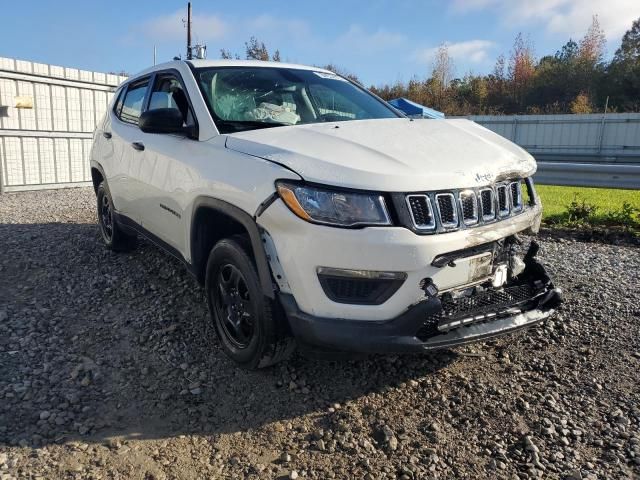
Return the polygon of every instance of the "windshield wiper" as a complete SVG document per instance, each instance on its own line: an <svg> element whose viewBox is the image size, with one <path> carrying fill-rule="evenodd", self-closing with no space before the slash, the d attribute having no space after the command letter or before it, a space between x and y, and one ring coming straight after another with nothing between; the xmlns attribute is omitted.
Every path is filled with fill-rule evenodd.
<svg viewBox="0 0 640 480"><path fill-rule="evenodd" d="M224 120L218 119L215 123L219 126L227 127L232 131L241 131L262 128L268 128L284 126L289 126L290 124L275 122L256 121Z"/></svg>

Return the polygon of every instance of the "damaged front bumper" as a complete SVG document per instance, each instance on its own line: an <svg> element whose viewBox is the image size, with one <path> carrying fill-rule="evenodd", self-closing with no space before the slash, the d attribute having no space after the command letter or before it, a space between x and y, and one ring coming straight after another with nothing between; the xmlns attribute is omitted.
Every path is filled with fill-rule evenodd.
<svg viewBox="0 0 640 480"><path fill-rule="evenodd" d="M473 295L455 299L448 295L426 294L426 298L392 320L382 321L366 321L335 318L321 318L304 313L298 307L293 296L280 293L280 299L288 318L291 329L303 349L366 353L392 353L421 352L451 347L491 339L536 325L553 314L556 308L562 301L562 291L554 286L543 267L534 257L538 246L533 242L525 258L525 269L517 278L502 287L478 292L474 290Z"/></svg>

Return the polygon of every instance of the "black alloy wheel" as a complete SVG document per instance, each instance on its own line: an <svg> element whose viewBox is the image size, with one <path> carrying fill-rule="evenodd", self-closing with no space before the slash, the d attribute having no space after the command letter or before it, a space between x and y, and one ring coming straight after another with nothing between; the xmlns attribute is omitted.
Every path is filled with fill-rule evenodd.
<svg viewBox="0 0 640 480"><path fill-rule="evenodd" d="M116 221L115 212L112 199L105 182L103 180L97 188L97 205L98 225L103 239L107 247L113 251L122 252L130 250L136 246L137 237L132 233L126 233Z"/></svg>
<svg viewBox="0 0 640 480"><path fill-rule="evenodd" d="M113 237L113 216L110 201L107 195L103 194L101 197L101 204L99 207L99 212L100 222L103 234L107 240L112 241Z"/></svg>
<svg viewBox="0 0 640 480"><path fill-rule="evenodd" d="M247 282L242 273L235 265L225 264L219 269L216 282L217 292L217 300L216 304L217 314L221 320L223 331L230 341L239 349L247 348L256 332L255 323L255 306L253 305Z"/></svg>
<svg viewBox="0 0 640 480"><path fill-rule="evenodd" d="M210 253L206 268L205 289L213 326L221 347L225 354L242 367L251 370L270 366L288 357L295 348L295 343L281 307L276 299L266 296L259 277L249 237L244 235L234 235L215 244Z"/></svg>

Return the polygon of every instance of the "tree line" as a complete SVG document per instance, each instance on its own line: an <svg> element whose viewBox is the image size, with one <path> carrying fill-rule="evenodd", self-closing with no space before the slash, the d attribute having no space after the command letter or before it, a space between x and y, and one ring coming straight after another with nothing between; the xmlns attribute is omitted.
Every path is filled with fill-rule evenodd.
<svg viewBox="0 0 640 480"><path fill-rule="evenodd" d="M370 90L386 100L403 97L441 111L448 115L497 114L530 114L589 113L603 111L606 105L609 112L640 112L640 18L633 22L630 29L624 34L619 47L611 59L605 59L605 35L596 16L580 41L570 39L554 54L536 58L534 45L531 39L519 33L508 56L499 55L490 74L482 75L469 73L461 77L455 77L455 64L445 43L437 49L430 74L423 78L416 76L408 81L370 86ZM250 59L280 61L281 55L278 49L271 55L263 42L253 37L245 44L245 58ZM359 82L357 75L331 64L322 66ZM221 49L221 58L241 58L238 54L233 55L227 50Z"/></svg>

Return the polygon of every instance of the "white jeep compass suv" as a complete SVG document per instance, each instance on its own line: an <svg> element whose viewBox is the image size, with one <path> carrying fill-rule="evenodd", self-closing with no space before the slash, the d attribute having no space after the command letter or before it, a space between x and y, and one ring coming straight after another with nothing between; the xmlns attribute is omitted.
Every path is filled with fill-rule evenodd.
<svg viewBox="0 0 640 480"><path fill-rule="evenodd" d="M304 350L326 352L420 352L482 340L534 325L552 314L562 297L534 256L538 247L533 241L526 253L518 233L538 230L542 209L531 180L537 164L523 149L469 120L411 120L363 88L334 73L319 68L270 62L193 60L160 64L132 77L117 89L107 115L96 131L90 160L100 227L106 245L117 252L132 247L139 233L184 262L191 273L204 286L213 324L226 354L246 368L264 367L283 359L295 345Z"/></svg>

